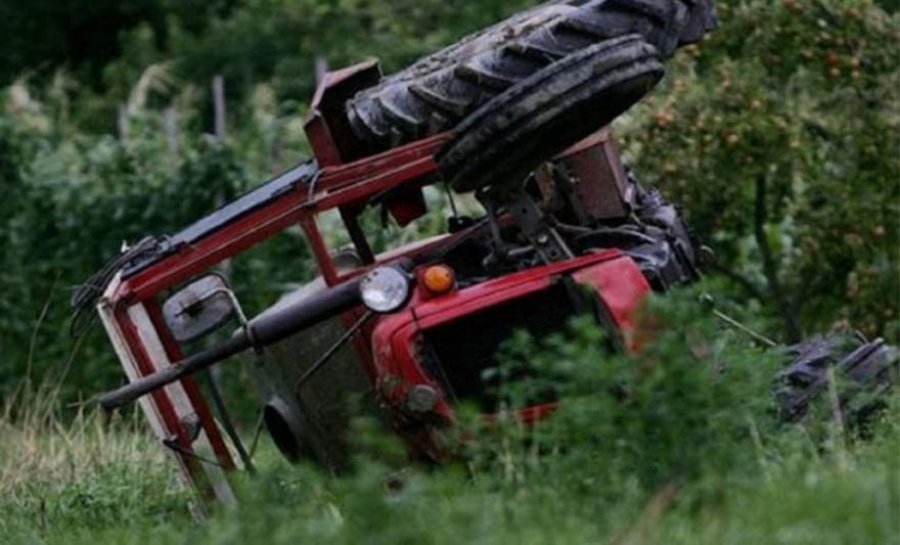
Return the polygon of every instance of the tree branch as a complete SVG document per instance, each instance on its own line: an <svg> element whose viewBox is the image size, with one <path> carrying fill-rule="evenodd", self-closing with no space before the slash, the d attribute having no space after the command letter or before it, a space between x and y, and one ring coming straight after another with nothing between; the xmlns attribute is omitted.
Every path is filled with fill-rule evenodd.
<svg viewBox="0 0 900 545"><path fill-rule="evenodd" d="M756 180L755 212L754 219L754 237L761 254L763 269L770 291L776 300L776 303L785 325L788 340L792 342L799 342L802 337L802 329L800 325L798 316L785 292L780 280L778 272L778 266L768 241L766 226L768 222L767 197L768 186L765 174L760 174Z"/></svg>

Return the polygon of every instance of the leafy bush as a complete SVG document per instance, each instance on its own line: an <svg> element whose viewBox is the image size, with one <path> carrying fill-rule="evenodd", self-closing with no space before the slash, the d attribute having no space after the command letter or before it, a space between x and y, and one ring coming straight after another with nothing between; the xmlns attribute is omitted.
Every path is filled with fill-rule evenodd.
<svg viewBox="0 0 900 545"><path fill-rule="evenodd" d="M553 389L563 402L559 413L546 425L526 429L512 422L500 429L501 433L524 433L527 443L495 441L494 445L520 444L523 450L498 453L500 460L515 459L527 481L532 473L552 475L559 471L571 478L577 478L571 467L605 467L601 473L591 477L590 484L598 489L615 488L621 477L635 478L643 490L653 490L702 476L724 476L733 464L749 462L755 454L748 447L754 434L768 434L774 426L772 388L777 358L752 346L742 334L721 328L698 303L695 290L672 294L670 300L656 300L645 312L645 321L656 325L639 354L612 355L593 318L587 317L573 324L573 334L540 341L521 336L509 345L506 363L512 370L531 366L538 374L525 381L512 381L501 387L509 407L520 406L537 391ZM529 462L537 452L555 454L540 456L536 468Z"/></svg>

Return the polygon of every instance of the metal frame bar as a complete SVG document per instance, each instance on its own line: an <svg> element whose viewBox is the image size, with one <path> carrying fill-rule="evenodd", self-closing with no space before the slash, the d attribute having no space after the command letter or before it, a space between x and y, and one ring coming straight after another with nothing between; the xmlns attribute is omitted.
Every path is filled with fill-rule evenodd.
<svg viewBox="0 0 900 545"><path fill-rule="evenodd" d="M193 485L203 499L216 499L226 504L234 504L236 500L226 472L234 468L234 463L217 426L195 383L189 379L156 391L141 400L140 405L160 443L175 441L180 450L166 449L178 463L183 483ZM168 331L154 323L152 305L138 304L128 306L114 305L113 298L119 287L120 279L115 279L97 306L103 324L129 380L134 381L171 365L171 358L161 331ZM189 436L184 422L197 422L200 430L196 437ZM212 464L206 460L216 460Z"/></svg>
<svg viewBox="0 0 900 545"><path fill-rule="evenodd" d="M318 228L306 219L318 213L363 201L370 197L437 173L438 167L432 155L448 139L447 134L439 136L345 165L323 169L315 183L314 193L309 195L308 186L299 186L241 218L191 245L182 246L173 254L124 281L113 298L116 303L120 301L135 302L145 301L238 254L269 239L299 222L313 240L322 238ZM315 251L320 269L327 280L336 281L337 276L328 273L334 268L327 252Z"/></svg>

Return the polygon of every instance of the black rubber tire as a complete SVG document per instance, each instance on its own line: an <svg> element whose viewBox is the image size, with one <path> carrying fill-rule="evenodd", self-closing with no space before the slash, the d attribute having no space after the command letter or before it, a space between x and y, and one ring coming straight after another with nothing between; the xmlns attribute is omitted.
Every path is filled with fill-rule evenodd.
<svg viewBox="0 0 900 545"><path fill-rule="evenodd" d="M828 370L833 368L838 390L838 398L844 417L851 426L863 423L880 404L880 398L900 379L900 352L880 339L870 342L858 333L845 332L825 337L820 335L785 350L792 360L778 376L779 390L777 395L781 420L788 422L797 422L804 418L815 401L829 392Z"/></svg>
<svg viewBox="0 0 900 545"><path fill-rule="evenodd" d="M459 121L503 91L564 57L600 42L637 32L665 58L671 55L678 46L696 41L716 24L713 0L555 0L514 16L420 61L404 71L384 79L379 85L363 91L347 103L347 114L354 134L369 151L381 151L453 128Z"/></svg>
<svg viewBox="0 0 900 545"><path fill-rule="evenodd" d="M553 64L509 89L466 118L455 130L456 136L442 149L437 158L444 176L456 191L461 192L490 188L494 193L519 188L527 174L561 151L604 126L647 94L663 76L664 69L655 48L636 33L588 47Z"/></svg>

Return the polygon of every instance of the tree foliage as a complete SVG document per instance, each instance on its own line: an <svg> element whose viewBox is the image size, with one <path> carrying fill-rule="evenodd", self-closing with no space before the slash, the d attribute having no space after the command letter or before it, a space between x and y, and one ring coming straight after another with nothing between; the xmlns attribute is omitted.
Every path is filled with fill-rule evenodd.
<svg viewBox="0 0 900 545"><path fill-rule="evenodd" d="M786 0L779 2L750 1L725 3L719 7L723 26L710 39L688 51L654 100L644 109L627 137L640 175L665 189L687 211L691 225L719 252L720 268L751 297L766 302L779 318L786 338L794 340L811 327L823 328L844 319L872 334L896 333L900 239L900 111L897 93L900 83L896 52L900 46L899 20L867 1L826 0L808 3Z"/></svg>

